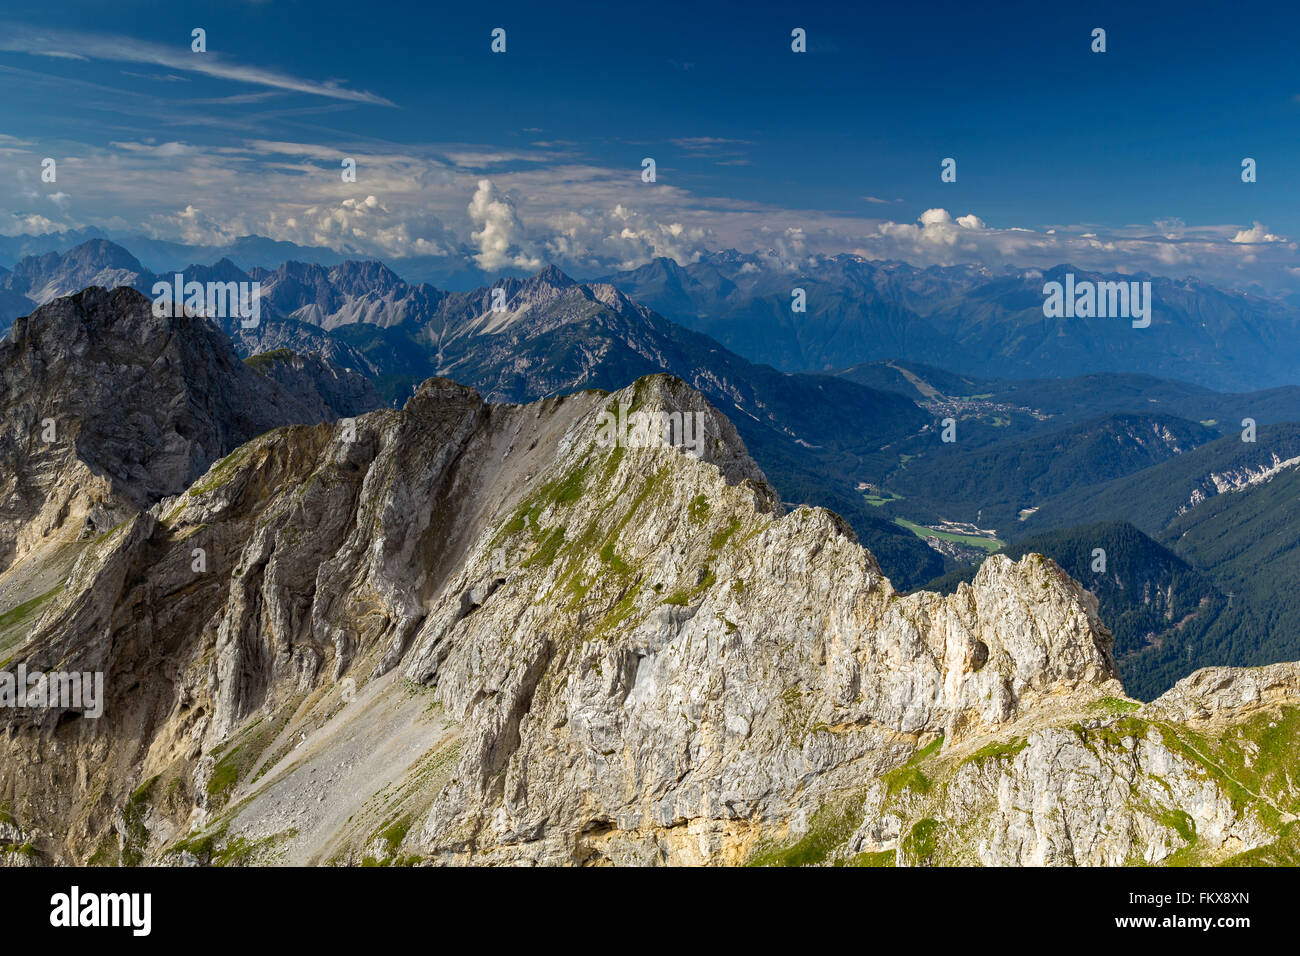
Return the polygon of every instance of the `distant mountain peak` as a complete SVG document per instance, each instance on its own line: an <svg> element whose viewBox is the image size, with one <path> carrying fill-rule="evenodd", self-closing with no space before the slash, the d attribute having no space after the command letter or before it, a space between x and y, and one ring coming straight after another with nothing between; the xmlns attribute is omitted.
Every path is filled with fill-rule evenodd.
<svg viewBox="0 0 1300 956"><path fill-rule="evenodd" d="M548 264L524 284L544 284L563 288L576 285L576 281L552 264Z"/></svg>
<svg viewBox="0 0 1300 956"><path fill-rule="evenodd" d="M139 271L144 271L144 267L136 257L125 248L108 239L102 238L94 238L81 243L62 255L65 260L83 261L93 258L107 265L129 268Z"/></svg>
<svg viewBox="0 0 1300 956"><path fill-rule="evenodd" d="M400 284L403 280L382 261L375 259L360 260L350 259L333 267L329 270L332 275L343 276L348 275L363 276L372 280L381 280Z"/></svg>

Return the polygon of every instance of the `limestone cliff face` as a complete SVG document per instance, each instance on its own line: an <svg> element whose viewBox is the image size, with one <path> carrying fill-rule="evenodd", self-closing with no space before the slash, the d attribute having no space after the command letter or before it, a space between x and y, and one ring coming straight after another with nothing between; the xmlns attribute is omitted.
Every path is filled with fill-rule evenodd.
<svg viewBox="0 0 1300 956"><path fill-rule="evenodd" d="M493 406L448 380L430 380L402 409L263 434L216 463L182 494L162 499L83 551L10 663L105 671L109 692L102 719L56 710L0 711L0 798L30 850L48 861L211 863L331 862L616 864L825 863L1107 864L1206 860L1286 851L1294 808L1295 677L1236 671L1189 679L1146 708L1124 698L1094 598L1046 558L992 559L954 595L898 594L836 515L806 507L786 513L727 420L681 381L654 375L616 393L587 392L524 406ZM649 416L702 428L695 455L635 427ZM631 425L608 440L623 407Z"/></svg>
<svg viewBox="0 0 1300 956"><path fill-rule="evenodd" d="M1046 560L991 561L972 586L949 598L924 593L901 598L831 513L802 509L781 517L772 498L750 479L729 482L721 471L665 447L600 454L594 447L595 415L588 414L576 423L546 485L521 502L512 520L478 548L414 637L405 674L419 683L433 682L450 717L462 726L465 740L455 782L439 796L420 833L423 849L447 860L682 862L740 859L774 820L787 821L859 780L880 775L932 739L959 740L998 728L1047 701L1119 693L1106 632L1082 591ZM653 378L634 399L654 408L691 409L691 392ZM503 549L512 570L493 584L492 549ZM490 592L480 605L465 613L461 595Z"/></svg>

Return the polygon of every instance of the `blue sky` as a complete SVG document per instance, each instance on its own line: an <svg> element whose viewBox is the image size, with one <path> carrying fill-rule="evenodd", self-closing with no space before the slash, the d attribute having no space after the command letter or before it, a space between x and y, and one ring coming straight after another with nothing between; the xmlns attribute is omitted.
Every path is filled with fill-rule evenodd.
<svg viewBox="0 0 1300 956"><path fill-rule="evenodd" d="M435 4L248 2L200 4L52 3L0 15L0 233L42 232L86 225L212 245L248 232L390 259L421 255L460 256L490 270L525 270L549 260L578 272L630 266L660 254L686 261L716 247L775 248L792 261L841 251L930 262L1042 265L1063 261L1295 288L1300 217L1300 78L1293 66L1300 16L1296 5L1174 4L985 4ZM1239 166L1246 155L1257 159L1259 182L1242 184ZM338 164L345 155L358 161L358 182L342 183ZM40 183L40 159L59 159L57 184ZM940 182L939 162L957 158L957 183ZM507 53L490 53L490 30L507 30ZM791 53L790 30L807 30L808 53ZM189 50L193 27L207 29L207 54ZM1107 53L1090 52L1092 28L1107 29ZM640 182L640 162L655 157L659 181Z"/></svg>

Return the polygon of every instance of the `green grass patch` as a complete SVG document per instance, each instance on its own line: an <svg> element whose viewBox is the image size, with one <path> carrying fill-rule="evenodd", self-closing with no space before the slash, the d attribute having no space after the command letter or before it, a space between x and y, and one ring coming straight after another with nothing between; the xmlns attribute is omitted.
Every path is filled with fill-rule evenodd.
<svg viewBox="0 0 1300 956"><path fill-rule="evenodd" d="M894 523L910 531L920 538L934 537L942 540L966 545L978 548L990 553L995 552L1003 547L1004 543L1000 539L974 535L966 535L935 530L915 523L902 518L895 518Z"/></svg>
<svg viewBox="0 0 1300 956"><path fill-rule="evenodd" d="M664 603L679 606L687 606L716 583L716 576L712 569L706 567L699 583L692 588L679 588L673 591L669 596L664 599Z"/></svg>
<svg viewBox="0 0 1300 956"><path fill-rule="evenodd" d="M241 465L249 460L255 451L256 439L239 448L221 460L209 470L206 479L196 484L187 493L192 496L206 494L222 486L234 477L235 473Z"/></svg>
<svg viewBox="0 0 1300 956"><path fill-rule="evenodd" d="M207 791L215 806L224 805L237 784L256 763L258 759L283 728L296 706L295 702L289 702L281 708L278 715L269 719L260 718L235 737L213 750L210 755L218 758L207 786Z"/></svg>
<svg viewBox="0 0 1300 956"><path fill-rule="evenodd" d="M557 505L566 505L580 500L584 494L586 476L590 466L589 462L543 486L538 493L538 497L543 501Z"/></svg>
<svg viewBox="0 0 1300 956"><path fill-rule="evenodd" d="M710 540L710 551L720 551L741 526L741 519L738 517L733 517L726 527L721 529L712 536Z"/></svg>
<svg viewBox="0 0 1300 956"><path fill-rule="evenodd" d="M846 860L837 860L834 866L857 867L894 867L896 862L896 853L890 850L875 852L864 852Z"/></svg>
<svg viewBox="0 0 1300 956"><path fill-rule="evenodd" d="M30 618L38 609L57 595L64 588L62 583L47 592L20 604L0 615L0 630L4 630L14 627Z"/></svg>
<svg viewBox="0 0 1300 956"><path fill-rule="evenodd" d="M979 749L963 762L970 762L981 763L988 760L997 759L1010 759L1028 747L1028 738L1018 737L1010 741L990 743Z"/></svg>
<svg viewBox="0 0 1300 956"><path fill-rule="evenodd" d="M96 545L103 543L131 522L131 518L128 518L99 536L95 540Z"/></svg>
<svg viewBox="0 0 1300 956"><path fill-rule="evenodd" d="M1092 703L1089 709L1095 712L1120 715L1132 713L1140 709L1141 703L1112 696L1106 696Z"/></svg>
<svg viewBox="0 0 1300 956"><path fill-rule="evenodd" d="M609 565L611 569L620 574L627 574L630 570L630 566L617 555L614 550L614 545L612 541L605 544L600 551L600 555L605 564Z"/></svg>
<svg viewBox="0 0 1300 956"><path fill-rule="evenodd" d="M1300 822L1290 822L1282 826L1278 833L1278 838L1274 843L1235 855L1222 862L1222 866L1229 867L1300 867Z"/></svg>
<svg viewBox="0 0 1300 956"><path fill-rule="evenodd" d="M121 851L121 863L125 866L139 866L143 860L144 851L147 846L149 835L145 822L152 799L152 794L159 777L155 775L134 791L130 796L122 811L125 834Z"/></svg>
<svg viewBox="0 0 1300 956"><path fill-rule="evenodd" d="M25 857L32 860L39 860L40 854L31 843L23 843L21 844L0 844L0 856L10 854L14 854Z"/></svg>
<svg viewBox="0 0 1300 956"><path fill-rule="evenodd" d="M614 476L625 455L625 448L621 445L617 445L610 453L607 458L603 471L604 480L607 482Z"/></svg>
<svg viewBox="0 0 1300 956"><path fill-rule="evenodd" d="M866 503L874 507L881 507L894 501L903 500L903 496L897 494L891 491L887 491L882 494L864 494L864 498Z"/></svg>
<svg viewBox="0 0 1300 956"><path fill-rule="evenodd" d="M1183 840L1189 844L1194 844L1198 838L1195 822L1186 812L1180 809L1170 809L1160 813L1157 818L1163 824L1176 831Z"/></svg>
<svg viewBox="0 0 1300 956"><path fill-rule="evenodd" d="M544 535L540 545L523 563L527 567L538 565L548 567L552 564L565 538L565 532L563 527L557 527L552 529Z"/></svg>
<svg viewBox="0 0 1300 956"><path fill-rule="evenodd" d="M412 815L408 813L402 816L384 828L378 835L384 842L387 849L387 857L394 857L408 833L413 821Z"/></svg>
<svg viewBox="0 0 1300 956"><path fill-rule="evenodd" d="M593 638L598 639L613 630L635 613L636 609L636 598L640 591L640 584L633 584L604 617L593 633Z"/></svg>
<svg viewBox="0 0 1300 956"><path fill-rule="evenodd" d="M226 825L222 826L207 833L191 835L175 843L168 849L167 853L189 853L205 863L212 860L218 842L225 837Z"/></svg>
<svg viewBox="0 0 1300 956"><path fill-rule="evenodd" d="M882 778L886 785L887 794L891 798L905 791L910 791L923 795L928 794L932 786L931 782L921 769L921 764L941 748L943 741L941 736L922 749L915 752L909 760L901 766L885 774Z"/></svg>
<svg viewBox="0 0 1300 956"><path fill-rule="evenodd" d="M247 366L259 372L264 372L275 363L292 359L294 354L292 350L285 348L279 348L248 357L243 361Z"/></svg>
<svg viewBox="0 0 1300 956"><path fill-rule="evenodd" d="M937 819L925 818L915 824L904 839L901 846L903 854L914 864L927 864L937 851L937 835L941 825Z"/></svg>
<svg viewBox="0 0 1300 956"><path fill-rule="evenodd" d="M800 839L785 847L771 847L760 850L748 862L752 866L796 867L823 864L832 852L851 836L860 824L865 793L836 804L827 805L818 810L809 821L807 831Z"/></svg>

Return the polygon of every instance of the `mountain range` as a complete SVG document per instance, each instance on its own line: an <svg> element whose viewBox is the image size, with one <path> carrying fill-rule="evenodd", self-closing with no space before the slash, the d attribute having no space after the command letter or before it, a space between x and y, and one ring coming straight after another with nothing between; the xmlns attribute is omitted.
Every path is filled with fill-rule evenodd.
<svg viewBox="0 0 1300 956"><path fill-rule="evenodd" d="M1193 278L1177 279L1141 274L1101 274L1064 264L1049 269L1001 270L967 266L919 268L842 254L810 264L781 262L763 254L715 253L685 267L663 257L637 269L606 276L605 280L661 314L713 337L741 355L785 370L840 369L868 362L905 358L984 378L1068 377L1097 372L1147 373L1223 390L1254 390L1292 384L1300 353L1300 310L1293 305L1239 291L1221 289ZM1151 282L1151 327L1135 330L1127 320L1111 318L1047 318L1044 314L1044 283L1063 280L1070 273L1079 281ZM794 312L793 290L803 289L805 311Z"/></svg>
<svg viewBox="0 0 1300 956"><path fill-rule="evenodd" d="M1268 496L1284 493L1285 480L1269 492L1238 494L1207 509L1198 506L1244 474L1263 484L1286 478L1298 451L1282 423L1300 420L1300 388L1291 385L1235 394L1137 372L1091 372L1071 378L989 378L897 358L851 366L833 374L787 373L747 360L708 337L662 317L607 282L577 283L555 268L463 293L408 283L380 262L299 263L243 270L228 259L184 270L189 280L259 282L265 320L253 330L230 318L222 323L239 353L280 375L313 355L332 372L312 371L312 388L337 375L354 396L357 378L369 379L381 401L398 405L429 377L443 376L474 387L488 400L521 403L591 388L613 391L642 376L665 371L692 385L728 416L784 502L826 506L845 518L891 580L903 590L966 579L992 550L1021 557L1024 538L1086 581L1077 558L1099 521L1127 521L1137 535L1118 538L1150 580L1172 580L1160 550L1166 547L1201 580L1189 593L1211 594L1210 612L1167 619L1167 633L1151 624L1153 592L1144 584L1097 592L1121 648L1119 667L1134 694L1152 698L1199 665L1260 664L1300 655L1285 636L1297 625L1286 584L1300 525ZM2 281L8 293L42 299L96 281L148 289L156 277L125 250L98 239L69 251L22 260ZM840 283L871 281L871 292L909 310L1008 280L981 269L917 269L841 258L835 264ZM1267 498L1273 508L1272 552L1248 551L1255 566L1201 545L1211 532L1190 530L1201 519L1230 541L1233 522L1251 525ZM696 296L706 286L725 298L725 276L773 276L777 264L733 255L714 257L712 271L659 264ZM1256 442L1240 441L1246 417L1260 427ZM1168 525L1180 515L1183 529L1175 541ZM687 300L676 294L664 300L676 310ZM1231 596L1249 590L1250 604Z"/></svg>
<svg viewBox="0 0 1300 956"><path fill-rule="evenodd" d="M103 673L103 716L69 701L0 707L0 862L109 865L428 864L1083 865L1280 863L1296 859L1300 664L1199 670L1145 705L1126 694L1096 597L1042 554L995 555L951 594L898 592L842 519L824 509L786 506L723 413L682 380L656 372L612 392L593 388L525 403L492 404L450 379L429 379L399 407L370 411L290 405L273 367L287 365L302 389L310 377L283 354L241 361L217 326L197 316L157 317L136 291L91 289L36 309L0 348L5 400L24 424L6 462L34 518L0 528L4 553L19 556L0 572L8 638L0 671ZM700 453L663 440L605 440L605 421L620 408L702 423ZM87 527L93 494L119 510Z"/></svg>
<svg viewBox="0 0 1300 956"><path fill-rule="evenodd" d="M318 353L335 364L367 374L385 400L398 403L426 378L440 374L474 387L491 400L523 401L590 387L614 389L639 376L664 370L691 383L727 412L785 496L834 508L846 517L901 584L918 584L944 571L942 558L906 531L873 515L853 491L855 466L866 455L929 425L929 416L906 398L831 376L781 373L743 359L706 337L663 319L606 284L579 284L552 267L526 279L504 279L492 288L456 293L406 283L378 262L347 262L331 267L289 262L272 271L256 267L246 272L225 259L211 266L192 266L183 271L186 281L259 282L262 294L262 323L246 331L236 317L221 321L243 356L284 347L297 353ZM0 287L43 299L98 280L148 292L159 279L125 251L101 239L62 254L22 260ZM502 310L492 309L494 296L501 295Z"/></svg>
<svg viewBox="0 0 1300 956"><path fill-rule="evenodd" d="M0 236L0 268L10 268L23 259L53 252L62 253L91 241L104 240L129 249L160 273L175 272L197 262L215 262L225 258L244 270L289 261L301 261L330 266L366 256L350 255L325 246L307 246L257 235L245 235L223 243L196 244L161 239L139 234L121 234L93 227L85 227L52 234ZM477 266L470 253L458 256L412 256L400 260L401 273L413 282L431 282L450 288L465 289L484 284L492 278Z"/></svg>
<svg viewBox="0 0 1300 956"><path fill-rule="evenodd" d="M917 268L904 263L843 255L794 263L773 254L726 251L709 254L685 266L663 257L638 268L597 278L675 323L705 334L747 359L785 371L832 371L872 362L895 360L921 362L980 378L1070 377L1100 372L1150 374L1224 391L1252 391L1290 385L1299 355L1300 307L1249 292L1226 289L1192 278L1094 273L1065 263L1047 270L962 266ZM282 272L281 314L325 327L357 319L393 323L446 294L424 281L401 279L386 267L371 265L361 303L341 304L361 290L352 282L313 298L314 267L355 272L358 266L334 253L249 237L226 247L161 247L156 241L134 238L129 243L165 273L189 269L195 261L224 261L248 274ZM87 263L60 265L58 257L96 258L107 279L114 269L150 274L131 254L105 238L92 238L74 247L66 236L44 254L15 258L11 278L0 273L0 289L29 296L37 304L48 301L52 278L63 294L74 292L72 274L88 280ZM1069 275L1081 282L1150 282L1153 312L1150 328L1133 329L1127 321L1110 318L1046 318L1043 285ZM466 291L491 284L491 278L472 268L457 267L455 281L443 287ZM439 272L415 269L403 259L404 275L426 278ZM0 323L14 314L15 300L0 301ZM792 293L803 291L804 311L794 312ZM13 248L43 248L28 239ZM380 307L385 295L395 296L388 310ZM134 284L123 274L118 284Z"/></svg>

